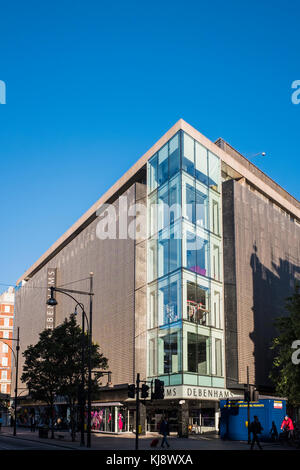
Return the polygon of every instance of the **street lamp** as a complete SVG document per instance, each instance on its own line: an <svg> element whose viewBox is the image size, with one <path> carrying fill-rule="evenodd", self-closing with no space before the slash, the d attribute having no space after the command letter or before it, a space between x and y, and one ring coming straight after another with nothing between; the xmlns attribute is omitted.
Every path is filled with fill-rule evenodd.
<svg viewBox="0 0 300 470"><path fill-rule="evenodd" d="M50 287L50 296L46 303L50 306L57 306L57 301L54 296L54 292L56 292L64 294L72 299L76 302L75 313L76 315L78 305L82 311L82 323L83 337L82 344L83 348L82 353L82 388L81 401L82 399L81 408L81 445L84 445L84 322L86 317L88 325L88 412L87 435L87 447L91 447L91 356L92 334L92 318L93 296L94 296L93 289L93 273L91 272L89 277L90 281L90 289L88 292L84 291L56 288L58 287ZM89 322L83 305L74 298L71 293L83 295L87 295L90 297L89 310Z"/></svg>
<svg viewBox="0 0 300 470"><path fill-rule="evenodd" d="M11 346L10 346L6 343L9 348L12 352L14 356L15 362L15 369L16 367L15 376L15 393L14 404L15 402L14 430L13 435L16 436L16 431L17 411L17 403L18 393L17 395L18 389L18 376L19 356L20 343L19 330L19 326L17 329L17 338L2 338L1 336L0 340L6 339L5 340L17 341L16 351L17 353L16 355L15 353Z"/></svg>

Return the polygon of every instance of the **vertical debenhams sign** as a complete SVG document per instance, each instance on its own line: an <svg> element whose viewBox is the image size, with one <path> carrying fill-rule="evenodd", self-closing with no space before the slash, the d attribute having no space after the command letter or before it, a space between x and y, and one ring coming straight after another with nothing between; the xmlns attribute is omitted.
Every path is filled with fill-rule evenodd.
<svg viewBox="0 0 300 470"><path fill-rule="evenodd" d="M51 294L50 287L56 287L56 268L48 268L47 271L47 300L50 298ZM55 326L55 306L51 306L47 304L46 305L46 329L53 329Z"/></svg>

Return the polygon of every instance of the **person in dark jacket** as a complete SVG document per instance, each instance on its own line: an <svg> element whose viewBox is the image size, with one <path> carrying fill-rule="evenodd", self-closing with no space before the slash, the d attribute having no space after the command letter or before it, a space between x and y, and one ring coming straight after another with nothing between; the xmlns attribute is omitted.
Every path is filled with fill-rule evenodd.
<svg viewBox="0 0 300 470"><path fill-rule="evenodd" d="M169 449L170 446L167 440L167 436L169 435L169 424L166 418L163 418L160 425L160 433L163 437L161 444L161 448L162 446L163 448L165 443Z"/></svg>
<svg viewBox="0 0 300 470"><path fill-rule="evenodd" d="M257 416L254 416L254 420L250 425L250 431L252 434L251 450L253 450L255 443L256 442L260 450L262 450L258 437L258 433L259 435L263 429L260 422L259 421Z"/></svg>

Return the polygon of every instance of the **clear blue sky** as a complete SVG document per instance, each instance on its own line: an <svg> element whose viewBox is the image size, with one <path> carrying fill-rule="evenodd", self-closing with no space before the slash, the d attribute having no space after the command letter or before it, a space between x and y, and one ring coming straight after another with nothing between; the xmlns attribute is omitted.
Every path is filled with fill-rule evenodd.
<svg viewBox="0 0 300 470"><path fill-rule="evenodd" d="M221 136L247 156L264 150L269 155L263 159L256 157L252 161L294 196L300 198L299 176L300 160L300 106L291 103L291 83L300 78L299 31L300 1L231 1L122 1L108 2L92 0L13 1L1 3L0 20L0 79L7 84L7 104L0 107L1 203L0 262L0 281L12 283L73 223L170 127L181 117L213 140Z"/></svg>

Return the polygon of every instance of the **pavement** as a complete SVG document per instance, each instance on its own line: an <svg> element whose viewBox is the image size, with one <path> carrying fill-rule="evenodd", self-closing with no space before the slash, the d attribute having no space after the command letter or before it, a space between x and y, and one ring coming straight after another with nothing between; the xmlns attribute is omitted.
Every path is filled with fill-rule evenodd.
<svg viewBox="0 0 300 470"><path fill-rule="evenodd" d="M55 438L39 438L38 431L32 432L26 428L17 428L17 436L13 436L13 429L10 427L3 427L0 433L0 450L80 450L85 451L90 449L80 446L80 434L77 433L75 442L72 442L71 437L69 432L55 432ZM183 438L179 438L175 435L171 435L168 439L170 444L170 450L176 451L197 450L207 450L211 451L224 450L232 450L249 451L249 445L243 441L225 441L213 434L209 435L192 435L187 439ZM124 433L117 435L98 433L92 433L91 440L91 450L135 450L135 435L132 433ZM161 450L160 445L155 449L151 448L150 443L155 438L160 438L157 433L146 433L148 435L139 437L139 450ZM264 450L293 450L295 449L287 446L282 446L277 443L261 443Z"/></svg>

